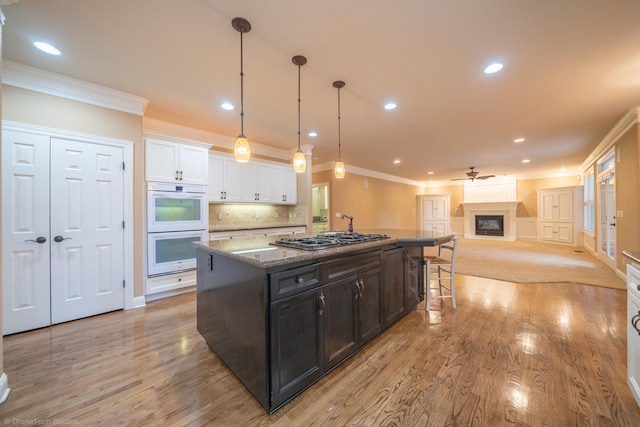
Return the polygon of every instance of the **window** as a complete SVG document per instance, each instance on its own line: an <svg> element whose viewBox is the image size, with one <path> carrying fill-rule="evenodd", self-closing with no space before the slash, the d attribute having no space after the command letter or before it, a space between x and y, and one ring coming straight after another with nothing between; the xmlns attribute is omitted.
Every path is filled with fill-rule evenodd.
<svg viewBox="0 0 640 427"><path fill-rule="evenodd" d="M584 230L591 233L595 233L595 215L594 194L595 190L594 173L592 169L586 173L583 180L584 184Z"/></svg>

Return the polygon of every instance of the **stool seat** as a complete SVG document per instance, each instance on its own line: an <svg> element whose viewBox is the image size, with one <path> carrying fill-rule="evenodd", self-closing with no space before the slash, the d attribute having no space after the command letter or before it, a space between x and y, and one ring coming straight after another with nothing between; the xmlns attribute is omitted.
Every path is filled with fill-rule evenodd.
<svg viewBox="0 0 640 427"><path fill-rule="evenodd" d="M455 266L457 253L458 237L453 237L450 244L443 244L438 247L438 256L424 256L425 274L425 291L426 297L425 310L429 311L432 298L441 299L450 298L452 302L452 308L456 309L455 290ZM439 290L439 295L432 297L431 290ZM431 280L437 281L437 287L431 287ZM444 282L449 282L447 287ZM449 292L446 295L444 291Z"/></svg>

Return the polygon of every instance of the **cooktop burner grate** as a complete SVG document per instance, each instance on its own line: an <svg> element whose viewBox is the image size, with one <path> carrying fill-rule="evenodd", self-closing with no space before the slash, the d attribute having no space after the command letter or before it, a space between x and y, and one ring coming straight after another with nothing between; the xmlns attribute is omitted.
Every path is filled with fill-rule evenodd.
<svg viewBox="0 0 640 427"><path fill-rule="evenodd" d="M388 239L389 237L384 234L368 234L341 232L328 232L312 237L290 238L284 238L277 240L270 244L305 250L318 250L360 243L377 240Z"/></svg>

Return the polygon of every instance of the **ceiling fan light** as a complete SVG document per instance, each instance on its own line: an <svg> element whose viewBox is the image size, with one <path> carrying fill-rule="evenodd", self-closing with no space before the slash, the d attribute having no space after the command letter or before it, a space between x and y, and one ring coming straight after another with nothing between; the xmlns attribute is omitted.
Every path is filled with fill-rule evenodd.
<svg viewBox="0 0 640 427"><path fill-rule="evenodd" d="M338 160L335 165L334 170L334 172L335 178L340 179L344 178L346 174L346 168L344 163L340 160Z"/></svg>
<svg viewBox="0 0 640 427"><path fill-rule="evenodd" d="M237 137L235 142L234 149L234 155L237 162L242 163L248 163L251 155L251 151L249 143L246 137L242 134Z"/></svg>
<svg viewBox="0 0 640 427"><path fill-rule="evenodd" d="M306 157L302 151L298 150L295 154L293 159L293 163L294 171L297 173L301 173L305 172L306 168Z"/></svg>

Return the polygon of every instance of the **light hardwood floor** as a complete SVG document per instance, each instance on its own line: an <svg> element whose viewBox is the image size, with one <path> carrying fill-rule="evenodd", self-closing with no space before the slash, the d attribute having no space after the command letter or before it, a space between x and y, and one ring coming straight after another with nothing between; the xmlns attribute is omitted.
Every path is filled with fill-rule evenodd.
<svg viewBox="0 0 640 427"><path fill-rule="evenodd" d="M195 329L195 293L152 302L145 309L115 312L4 338L4 367L12 390L7 401L0 406L0 419L7 425L55 424L59 425L204 426L445 426L640 426L640 412L626 382L626 291L571 284L515 284L459 275L456 283L458 310L452 311L450 301L432 303L433 310L425 313L423 304L343 364L270 417L212 352Z"/></svg>

